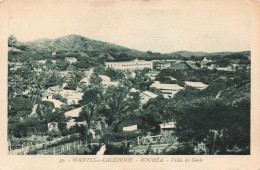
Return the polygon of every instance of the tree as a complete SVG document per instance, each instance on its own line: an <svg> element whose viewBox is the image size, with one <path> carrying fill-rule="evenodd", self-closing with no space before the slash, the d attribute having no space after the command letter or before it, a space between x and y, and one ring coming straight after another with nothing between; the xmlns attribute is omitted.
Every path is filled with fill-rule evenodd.
<svg viewBox="0 0 260 170"><path fill-rule="evenodd" d="M32 112L33 105L32 105L31 101L26 98L23 98L18 97L14 98L8 99L8 117L12 117L16 116L25 118L27 116Z"/></svg>
<svg viewBox="0 0 260 170"><path fill-rule="evenodd" d="M65 71L69 65L69 62L59 59L58 59L55 64L55 68L56 68L61 71Z"/></svg>
<svg viewBox="0 0 260 170"><path fill-rule="evenodd" d="M100 86L102 81L102 79L95 73L93 73L90 78L90 83L91 85L95 85Z"/></svg>
<svg viewBox="0 0 260 170"><path fill-rule="evenodd" d="M13 48L17 43L17 40L15 36L14 35L10 35L8 38L8 46Z"/></svg>
<svg viewBox="0 0 260 170"><path fill-rule="evenodd" d="M133 98L129 98L128 94L129 94L128 88L122 87L110 87L108 90L107 94L107 98L106 102L107 106L106 109L106 113L107 123L113 127L112 129L114 133L119 131L119 126L125 119L128 113L133 112L135 109L136 111L136 106L135 102L136 102Z"/></svg>
<svg viewBox="0 0 260 170"><path fill-rule="evenodd" d="M105 91L101 89L96 88L92 88L85 92L82 98L81 105L83 107L80 113L80 118L81 118L86 121L86 130L83 129L83 131L87 133L86 136L91 136L90 133L90 129L95 127L97 122L103 120L102 117L101 113L99 111L103 106L103 104L105 100Z"/></svg>
<svg viewBox="0 0 260 170"><path fill-rule="evenodd" d="M55 107L54 106L53 102L45 101L41 101L38 105L36 111L36 113L40 121L46 125L47 128L47 124L52 121L53 117L53 111Z"/></svg>
<svg viewBox="0 0 260 170"><path fill-rule="evenodd" d="M69 73L69 76L72 82L76 84L84 77L84 73L77 70L73 70L73 71Z"/></svg>
<svg viewBox="0 0 260 170"><path fill-rule="evenodd" d="M136 75L135 78L131 79L132 83L134 87L134 88L139 89L142 91L148 90L150 86L152 83L152 81L148 78L150 77L146 76L144 72L140 71L136 71Z"/></svg>

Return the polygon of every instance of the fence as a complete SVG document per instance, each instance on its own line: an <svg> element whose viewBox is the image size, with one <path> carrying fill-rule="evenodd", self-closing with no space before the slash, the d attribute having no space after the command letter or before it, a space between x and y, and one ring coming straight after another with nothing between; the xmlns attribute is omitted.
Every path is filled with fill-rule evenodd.
<svg viewBox="0 0 260 170"><path fill-rule="evenodd" d="M22 144L22 148L14 150L10 150L9 153L9 154L14 155L26 155L31 152L42 149L46 147L58 144L62 142L65 142L71 140L71 139L79 137L79 136L78 132L77 134L70 135L63 137L54 139L54 140L39 144L32 145L28 146L23 146ZM9 149L11 148L11 144L9 142Z"/></svg>

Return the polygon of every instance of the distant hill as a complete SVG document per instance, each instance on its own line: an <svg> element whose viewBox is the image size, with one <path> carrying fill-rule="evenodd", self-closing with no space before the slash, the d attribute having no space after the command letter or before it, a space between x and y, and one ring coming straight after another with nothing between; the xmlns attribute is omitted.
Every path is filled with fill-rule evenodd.
<svg viewBox="0 0 260 170"><path fill-rule="evenodd" d="M51 52L55 52L59 55L75 56L75 57L79 56L87 58L91 58L97 60L103 61L110 60L128 60L136 58L141 59L149 60L162 59L188 59L192 57L199 61L203 56L212 57L217 57L217 58L231 55L231 59L233 54L249 58L250 53L249 51L232 53L234 52L220 52L212 53L202 52L178 51L170 53L162 54L149 51L145 52L132 49L114 44L100 41L94 40L78 35L70 35L62 37L55 39L41 39L34 41L23 43L24 45L28 46L31 53L40 53L51 56Z"/></svg>
<svg viewBox="0 0 260 170"><path fill-rule="evenodd" d="M241 54L243 53L245 55L249 55L250 57L250 51L234 52L214 52L210 53L198 51L198 52L182 51L177 51L175 52L174 52L168 54L175 55L179 55L184 57L189 58L192 56L198 57L205 56L210 57L214 56L218 56L222 57L224 56L228 56L232 54Z"/></svg>
<svg viewBox="0 0 260 170"><path fill-rule="evenodd" d="M41 39L34 41L25 43L28 45L31 50L38 52L45 52L49 53L56 52L77 52L81 54L83 56L88 56L92 54L101 55L103 55L108 54L105 56L118 55L121 53L125 53L128 55L139 56L146 53L140 51L105 42L99 41L98 41L86 38L82 36L76 35L68 35L70 36L66 36L55 39Z"/></svg>

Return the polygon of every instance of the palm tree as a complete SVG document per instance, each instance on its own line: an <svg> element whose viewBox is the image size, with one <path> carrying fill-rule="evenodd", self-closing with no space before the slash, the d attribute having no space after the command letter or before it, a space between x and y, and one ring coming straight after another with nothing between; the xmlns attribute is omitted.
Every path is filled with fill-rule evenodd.
<svg viewBox="0 0 260 170"><path fill-rule="evenodd" d="M109 114L108 121L110 123L113 125L113 131L116 132L119 130L119 124L123 121L125 117L128 112L133 110L132 104L130 99L127 98L129 92L128 88L123 87L115 88L113 87L109 89L107 96L107 101L106 99L107 106L107 110Z"/></svg>
<svg viewBox="0 0 260 170"><path fill-rule="evenodd" d="M83 99L81 102L81 104L83 107L80 113L80 117L84 119L86 122L86 130L87 136L90 136L90 129L95 128L98 122L103 122L104 118L100 111L104 107L105 99L106 99L105 94L106 96L105 90L98 88L92 88L85 92L84 96L83 94Z"/></svg>

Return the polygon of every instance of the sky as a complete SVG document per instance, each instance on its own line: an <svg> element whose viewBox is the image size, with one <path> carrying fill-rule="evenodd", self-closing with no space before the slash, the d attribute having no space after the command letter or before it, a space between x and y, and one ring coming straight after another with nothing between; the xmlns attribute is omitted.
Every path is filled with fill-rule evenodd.
<svg viewBox="0 0 260 170"><path fill-rule="evenodd" d="M53 1L49 0L43 1L26 1L10 1L8 14L8 33L16 36L19 41L31 41L42 38L55 38L72 34L76 34L93 39L112 43L138 50L145 51L152 50L150 51L165 53L184 50L189 51L219 52L222 51L241 51L250 50L250 38L251 27L250 12L246 8L234 7L231 5L218 5L203 1L200 5L196 4L178 4L170 7L162 3L164 1L153 1L153 3L142 1L132 1L136 3L129 4L123 0L121 4L114 0L102 0L100 4L92 0L88 1L81 0L75 1Z"/></svg>

